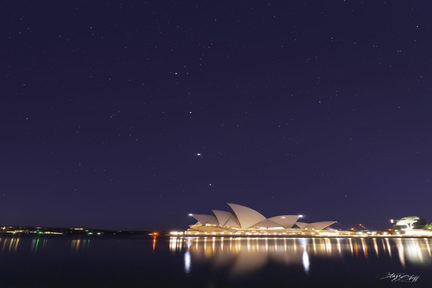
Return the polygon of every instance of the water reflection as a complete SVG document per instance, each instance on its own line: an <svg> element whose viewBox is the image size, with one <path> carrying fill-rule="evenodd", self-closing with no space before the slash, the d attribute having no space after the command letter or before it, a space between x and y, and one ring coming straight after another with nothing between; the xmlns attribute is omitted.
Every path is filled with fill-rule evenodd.
<svg viewBox="0 0 432 288"><path fill-rule="evenodd" d="M22 238L18 237L0 237L0 253L13 253L20 249L26 249L24 250L30 249L31 252L37 253L42 249L46 248L48 241L58 241L56 240L49 240L49 238L38 237L34 238L30 238L26 237ZM71 239L66 242L71 251L75 253L80 252L82 249L90 247L91 239Z"/></svg>
<svg viewBox="0 0 432 288"><path fill-rule="evenodd" d="M431 243L432 239L426 238L314 238L260 238L238 237L170 237L169 248L172 253L184 253L184 264L186 273L190 272L194 262L200 263L208 262L216 269L229 266L230 275L242 275L263 268L268 262L274 262L283 265L300 266L306 274L313 271L315 258L331 258L335 260L341 260L346 257L352 257L377 260L386 258L398 261L403 269L408 265L432 265ZM396 254L398 258L392 258Z"/></svg>
<svg viewBox="0 0 432 288"><path fill-rule="evenodd" d="M76 253L81 251L80 250L84 248L88 248L90 246L91 240L89 239L74 239L69 242L71 242L71 246L70 246L72 251Z"/></svg>
<svg viewBox="0 0 432 288"><path fill-rule="evenodd" d="M431 249L429 243L430 239L403 239L402 242L401 249L403 249L404 263L406 262L418 265L432 265Z"/></svg>
<svg viewBox="0 0 432 288"><path fill-rule="evenodd" d="M32 239L31 246L31 247L32 252L37 252L39 249L44 248L47 244L47 239L42 239L42 240L38 237L39 238Z"/></svg>
<svg viewBox="0 0 432 288"><path fill-rule="evenodd" d="M309 257L309 256L306 249L303 252L302 261L303 267L305 272L308 273L309 271L310 264Z"/></svg>
<svg viewBox="0 0 432 288"><path fill-rule="evenodd" d="M191 260L191 258L189 250L187 250L184 254L184 262L185 272L188 273L190 272Z"/></svg>
<svg viewBox="0 0 432 288"><path fill-rule="evenodd" d="M3 252L5 251L12 252L16 252L18 248L20 242L20 238L16 238L14 237L12 238L0 238L1 251Z"/></svg>

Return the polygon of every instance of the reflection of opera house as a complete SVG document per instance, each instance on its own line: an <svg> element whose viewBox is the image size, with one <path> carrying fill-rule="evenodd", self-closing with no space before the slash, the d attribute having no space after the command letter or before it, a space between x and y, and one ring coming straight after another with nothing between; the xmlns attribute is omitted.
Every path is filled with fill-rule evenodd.
<svg viewBox="0 0 432 288"><path fill-rule="evenodd" d="M206 214L188 214L198 221L187 230L184 234L191 235L209 234L218 235L234 234L245 235L262 235L275 234L288 235L302 233L300 234L320 233L331 225L337 221L325 221L310 223L300 222L296 221L303 215L283 215L267 218L260 213L248 207L236 204L228 203L233 212L218 210L212 210L214 215ZM327 230L325 231L332 232Z"/></svg>

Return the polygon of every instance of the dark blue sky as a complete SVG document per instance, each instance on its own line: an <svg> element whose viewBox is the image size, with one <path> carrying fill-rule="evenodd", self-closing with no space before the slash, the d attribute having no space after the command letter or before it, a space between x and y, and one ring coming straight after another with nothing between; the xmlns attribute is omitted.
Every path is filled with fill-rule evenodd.
<svg viewBox="0 0 432 288"><path fill-rule="evenodd" d="M305 221L338 220L343 227L359 223L372 227L384 227L390 218L417 215L431 221L432 148L432 22L430 1L138 1L3 1L0 10L0 88L0 223L7 225L80 226L123 229L154 229L185 228L194 222L186 216L189 212L208 213L212 208L227 209L226 202L243 204L257 209L267 216L282 214L306 214Z"/></svg>

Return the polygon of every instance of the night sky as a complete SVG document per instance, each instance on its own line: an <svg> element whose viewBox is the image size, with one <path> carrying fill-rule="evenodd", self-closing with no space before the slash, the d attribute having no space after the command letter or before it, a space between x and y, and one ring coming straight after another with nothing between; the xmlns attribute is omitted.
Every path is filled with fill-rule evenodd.
<svg viewBox="0 0 432 288"><path fill-rule="evenodd" d="M0 132L0 225L80 226L119 229L156 229L185 228L194 222L187 213L209 213L211 208L229 210L226 202L242 204L256 209L268 217L283 214L306 214L305 221L338 220L341 228L361 223L368 227L386 227L390 218L417 215L431 221L432 177L432 24L430 1L131 1L9 1L0 3Z"/></svg>

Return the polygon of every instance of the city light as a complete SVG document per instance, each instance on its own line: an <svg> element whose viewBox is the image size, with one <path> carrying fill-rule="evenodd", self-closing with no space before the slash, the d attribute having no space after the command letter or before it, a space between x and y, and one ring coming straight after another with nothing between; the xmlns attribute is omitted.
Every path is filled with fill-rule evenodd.
<svg viewBox="0 0 432 288"><path fill-rule="evenodd" d="M368 230L364 224L360 223L354 226L345 228L346 230L330 228L336 221L303 222L298 219L306 217L303 214L291 215L286 214L267 218L256 210L239 204L227 203L233 212L217 210L212 210L214 214L187 214L198 220L195 224L189 225L188 229L184 231L171 231L169 235L182 236L204 236L211 235L215 237L232 235L236 236L247 236L260 237L270 235L277 237L285 236L316 237L335 237L344 238L357 237L361 238L372 237L399 237L422 236L432 236L431 230L432 226L414 226L421 219L416 216L410 216L402 218L398 220L390 219L390 223L396 223L398 229Z"/></svg>

